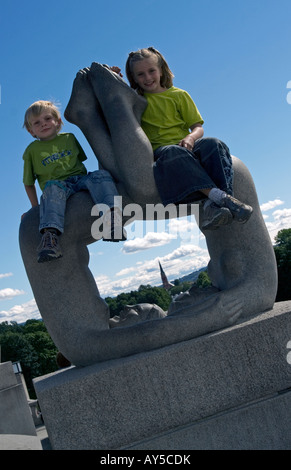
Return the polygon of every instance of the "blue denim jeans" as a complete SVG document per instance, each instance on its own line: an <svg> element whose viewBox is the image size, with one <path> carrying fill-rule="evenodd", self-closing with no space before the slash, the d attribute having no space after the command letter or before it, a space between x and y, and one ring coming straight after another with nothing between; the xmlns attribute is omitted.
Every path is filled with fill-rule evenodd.
<svg viewBox="0 0 291 470"><path fill-rule="evenodd" d="M44 188L40 201L40 221L39 230L42 231L46 228L55 228L62 234L64 230L64 223L66 204L67 199L73 194L80 191L85 190L89 191L94 204L105 204L110 208L114 206L114 196L118 196L117 188L109 172L105 170L98 170L84 175L79 175L70 177L65 180L52 180L47 182Z"/></svg>
<svg viewBox="0 0 291 470"><path fill-rule="evenodd" d="M229 194L232 194L233 177L232 160L228 147L221 141L215 138L201 138L196 141L193 151L190 151L185 148L178 145L172 145L160 147L154 151L155 162L154 165L154 175L156 184L161 198L164 205L181 202L192 202L204 199L205 195L201 193L201 189L210 189L216 187L224 191Z"/></svg>

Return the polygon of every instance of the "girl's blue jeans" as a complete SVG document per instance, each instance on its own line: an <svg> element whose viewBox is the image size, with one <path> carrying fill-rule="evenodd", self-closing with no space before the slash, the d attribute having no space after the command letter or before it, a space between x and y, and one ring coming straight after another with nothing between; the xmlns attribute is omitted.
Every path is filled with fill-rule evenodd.
<svg viewBox="0 0 291 470"><path fill-rule="evenodd" d="M89 191L94 204L104 204L111 208L114 206L114 196L118 196L117 188L109 172L105 170L98 170L84 175L79 175L70 177L65 180L52 180L47 182L44 188L40 201L40 222L39 229L41 233L46 228L55 228L62 234L64 230L65 211L67 199L73 194L80 191L85 190Z"/></svg>
<svg viewBox="0 0 291 470"><path fill-rule="evenodd" d="M201 200L206 197L201 193L201 189L210 189L216 187L224 191L229 194L232 194L233 178L232 159L228 148L225 143L215 138L201 138L196 141L193 151L190 151L185 148L178 145L172 145L160 147L155 150L154 176L160 196L164 205L181 202L192 202Z"/></svg>

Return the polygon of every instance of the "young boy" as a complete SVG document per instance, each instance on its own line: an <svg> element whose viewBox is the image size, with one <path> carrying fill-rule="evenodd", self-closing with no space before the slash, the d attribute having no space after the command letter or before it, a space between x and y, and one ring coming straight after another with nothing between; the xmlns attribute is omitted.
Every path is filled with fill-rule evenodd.
<svg viewBox="0 0 291 470"><path fill-rule="evenodd" d="M49 101L40 101L34 103L28 108L25 114L24 126L33 137L37 139L28 146L23 154L24 164L23 181L27 194L32 206L38 206L38 199L35 184L36 179L43 193L40 199L40 221L39 230L43 235L38 251L38 263L52 260L62 256L58 240L58 236L64 232L64 218L66 206L66 202L70 195L82 190L88 190L95 204L104 204L108 206L108 211L103 216L103 240L108 241L126 240L125 232L122 227L121 208L114 206L114 196L119 196L115 184L110 174L104 170L99 170L89 173L83 163L87 158L81 146L73 134L69 133L59 133L63 123L57 107Z"/></svg>

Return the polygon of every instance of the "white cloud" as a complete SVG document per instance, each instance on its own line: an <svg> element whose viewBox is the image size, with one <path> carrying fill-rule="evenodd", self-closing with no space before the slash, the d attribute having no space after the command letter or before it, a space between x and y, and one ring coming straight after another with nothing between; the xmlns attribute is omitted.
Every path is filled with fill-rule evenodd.
<svg viewBox="0 0 291 470"><path fill-rule="evenodd" d="M284 201L279 200L281 199L276 199L271 201L270 201L261 205L260 208L262 212L270 210L280 205L284 204Z"/></svg>
<svg viewBox="0 0 291 470"><path fill-rule="evenodd" d="M122 250L123 253L134 253L170 243L176 236L173 234L164 232L160 233L153 232L149 232L142 238L136 238L131 240L127 240L124 244Z"/></svg>
<svg viewBox="0 0 291 470"><path fill-rule="evenodd" d="M168 221L160 221L156 222L152 221L147 221L147 224L142 227L145 232L145 236L139 236L142 229L140 225L133 235L137 235L133 239L129 239L123 244L122 253L129 254L135 253L156 247L165 245L176 239L180 239L182 243L191 243L198 242L200 232L197 224L193 216L189 217L182 217L179 219L175 218ZM156 230L152 231L155 223L157 223ZM152 230L147 231L145 228L149 229L150 226Z"/></svg>
<svg viewBox="0 0 291 470"><path fill-rule="evenodd" d="M40 319L41 317L35 301L34 299L33 299L21 305L16 305L10 309L6 311L0 311L0 322L5 321L11 322L14 321L18 323L22 323L30 319Z"/></svg>
<svg viewBox="0 0 291 470"><path fill-rule="evenodd" d="M0 279L9 277L13 276L13 272L12 274L11 272L9 273L0 274Z"/></svg>
<svg viewBox="0 0 291 470"><path fill-rule="evenodd" d="M134 267L128 267L130 268L125 268L120 271L116 273L116 276L121 276L128 275L130 273L135 271L137 269ZM142 263L138 262L137 265L139 264L139 265Z"/></svg>
<svg viewBox="0 0 291 470"><path fill-rule="evenodd" d="M271 238L273 244L275 240L275 237L280 230L285 229L291 228L291 209L283 209L281 210L277 210L272 213L273 219L273 221L268 221L266 222L266 226Z"/></svg>
<svg viewBox="0 0 291 470"><path fill-rule="evenodd" d="M0 300L7 300L11 299L16 296L21 295L23 295L25 292L22 290L14 289L10 288L0 289Z"/></svg>
<svg viewBox="0 0 291 470"><path fill-rule="evenodd" d="M274 212L273 211L273 216L275 220L280 220L289 223L291 220L291 209L281 209L283 210L278 210Z"/></svg>

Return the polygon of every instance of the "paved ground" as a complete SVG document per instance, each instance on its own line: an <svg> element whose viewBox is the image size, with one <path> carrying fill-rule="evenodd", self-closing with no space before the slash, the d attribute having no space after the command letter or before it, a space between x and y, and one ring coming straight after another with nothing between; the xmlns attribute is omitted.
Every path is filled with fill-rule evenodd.
<svg viewBox="0 0 291 470"><path fill-rule="evenodd" d="M52 450L48 437L46 429L44 425L41 425L36 427L37 436L22 435L12 434L0 434L0 451L5 450Z"/></svg>
<svg viewBox="0 0 291 470"><path fill-rule="evenodd" d="M46 429L44 425L39 425L41 426L37 426L36 431L37 431L37 435L40 440L43 450L52 450L51 447L47 433Z"/></svg>

